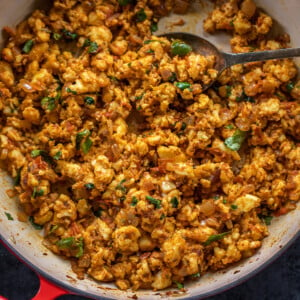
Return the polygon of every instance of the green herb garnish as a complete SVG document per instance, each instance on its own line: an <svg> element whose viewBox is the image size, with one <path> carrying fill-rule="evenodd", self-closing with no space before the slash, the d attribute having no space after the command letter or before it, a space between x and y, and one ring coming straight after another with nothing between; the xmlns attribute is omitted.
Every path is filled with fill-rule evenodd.
<svg viewBox="0 0 300 300"><path fill-rule="evenodd" d="M183 289L184 288L184 284L177 281L174 281L174 282L179 290Z"/></svg>
<svg viewBox="0 0 300 300"><path fill-rule="evenodd" d="M155 22L153 22L150 27L150 29L152 33L157 31L158 29L158 24Z"/></svg>
<svg viewBox="0 0 300 300"><path fill-rule="evenodd" d="M49 234L51 234L57 230L59 226L57 224L55 225L51 225L50 228Z"/></svg>
<svg viewBox="0 0 300 300"><path fill-rule="evenodd" d="M91 105L95 104L95 102L93 98L88 96L89 97L86 97L85 96L84 101L87 105Z"/></svg>
<svg viewBox="0 0 300 300"><path fill-rule="evenodd" d="M56 99L52 97L45 97L41 100L41 104L44 109L47 110L51 111L54 110L54 109L56 105L55 101Z"/></svg>
<svg viewBox="0 0 300 300"><path fill-rule="evenodd" d="M58 41L59 40L62 38L62 35L58 33L53 33L53 35L52 35L54 40Z"/></svg>
<svg viewBox="0 0 300 300"><path fill-rule="evenodd" d="M147 16L144 10L145 9L141 9L135 14L135 18L136 22L142 22L146 20L147 18Z"/></svg>
<svg viewBox="0 0 300 300"><path fill-rule="evenodd" d="M28 40L24 45L22 49L23 52L27 54L30 52L34 44L34 41L32 40Z"/></svg>
<svg viewBox="0 0 300 300"><path fill-rule="evenodd" d="M92 183L88 183L84 185L87 190L91 190L95 188L95 185Z"/></svg>
<svg viewBox="0 0 300 300"><path fill-rule="evenodd" d="M40 156L44 159L43 160L52 165L55 164L53 159L46 151L42 150L41 150L35 149L37 150L32 150L31 152L31 156L32 158L36 158L36 157Z"/></svg>
<svg viewBox="0 0 300 300"><path fill-rule="evenodd" d="M43 226L38 224L34 222L34 217L32 216L31 215L28 219L32 225L36 230L42 230L43 228Z"/></svg>
<svg viewBox="0 0 300 300"><path fill-rule="evenodd" d="M121 6L125 6L133 2L131 1L133 0L118 0L118 2Z"/></svg>
<svg viewBox="0 0 300 300"><path fill-rule="evenodd" d="M61 158L62 154L62 153L63 152L60 151L56 152L56 153L53 157L54 160L59 160Z"/></svg>
<svg viewBox="0 0 300 300"><path fill-rule="evenodd" d="M77 92L73 90L68 87L66 90L68 93L73 93L71 94L77 95Z"/></svg>
<svg viewBox="0 0 300 300"><path fill-rule="evenodd" d="M209 245L213 242L217 241L224 238L224 237L230 233L230 231L227 231L229 232L225 232L220 234L215 235L211 235L206 241L204 244L205 246Z"/></svg>
<svg viewBox="0 0 300 300"><path fill-rule="evenodd" d="M191 277L194 278L200 278L201 276L199 271L198 273L192 274Z"/></svg>
<svg viewBox="0 0 300 300"><path fill-rule="evenodd" d="M185 130L187 126L188 125L184 122L183 123L182 121L181 130Z"/></svg>
<svg viewBox="0 0 300 300"><path fill-rule="evenodd" d="M178 200L178 198L176 197L172 197L170 203L171 201L171 204L173 208L177 208L179 203Z"/></svg>
<svg viewBox="0 0 300 300"><path fill-rule="evenodd" d="M185 43L181 41L174 41L171 45L171 54L175 56L177 55L182 57L186 55L192 51L192 47Z"/></svg>
<svg viewBox="0 0 300 300"><path fill-rule="evenodd" d="M5 211L5 216L6 214L7 219L11 221L12 220L14 220L10 213L6 212Z"/></svg>
<svg viewBox="0 0 300 300"><path fill-rule="evenodd" d="M166 218L165 214L163 214L160 216L160 220L162 220Z"/></svg>
<svg viewBox="0 0 300 300"><path fill-rule="evenodd" d="M237 205L233 204L232 203L231 207L234 211L235 210L239 207Z"/></svg>
<svg viewBox="0 0 300 300"><path fill-rule="evenodd" d="M190 89L191 85L190 83L184 82L176 82L175 85L177 87L181 90Z"/></svg>
<svg viewBox="0 0 300 300"><path fill-rule="evenodd" d="M150 49L146 51L146 53L151 54L155 53L154 50Z"/></svg>
<svg viewBox="0 0 300 300"><path fill-rule="evenodd" d="M226 85L226 97L230 97L231 95L232 87L228 85Z"/></svg>
<svg viewBox="0 0 300 300"><path fill-rule="evenodd" d="M97 217L101 217L102 211L101 207L100 209L99 207L97 210L93 211L94 215Z"/></svg>
<svg viewBox="0 0 300 300"><path fill-rule="evenodd" d="M39 189L39 190L35 187L34 187L32 195L32 198L36 198L37 197L45 195L44 194L44 190L43 189Z"/></svg>
<svg viewBox="0 0 300 300"><path fill-rule="evenodd" d="M172 74L168 79L168 81L173 82L176 80L177 80L177 76L176 73L172 72Z"/></svg>
<svg viewBox="0 0 300 300"><path fill-rule="evenodd" d="M76 40L78 38L78 34L77 33L73 33L65 29L62 29L62 33L65 39L68 40Z"/></svg>
<svg viewBox="0 0 300 300"><path fill-rule="evenodd" d="M83 131L78 133L76 137L76 148L78 151L81 147L82 152L83 150L84 154L86 154L88 153L92 145L93 144L91 139L89 138L91 134L91 133L88 129L84 129ZM84 137L86 139L83 141Z"/></svg>
<svg viewBox="0 0 300 300"><path fill-rule="evenodd" d="M226 129L234 129L234 126L231 124L229 124L223 127Z"/></svg>
<svg viewBox="0 0 300 300"><path fill-rule="evenodd" d="M132 206L136 206L137 202L138 204L138 199L134 196L133 195L132 200L130 205Z"/></svg>
<svg viewBox="0 0 300 300"><path fill-rule="evenodd" d="M246 138L248 132L242 131L238 129L239 130L236 130L233 136L229 137L225 140L225 145L230 149L234 151L238 151L241 147L243 143Z"/></svg>
<svg viewBox="0 0 300 300"><path fill-rule="evenodd" d="M146 198L150 203L154 205L156 209L162 208L161 207L161 200L156 199L150 196L146 196Z"/></svg>
<svg viewBox="0 0 300 300"><path fill-rule="evenodd" d="M141 100L143 97L145 93L143 93L140 95L135 97L135 100Z"/></svg>
<svg viewBox="0 0 300 300"><path fill-rule="evenodd" d="M123 184L126 180L127 179L123 179L123 181L122 179L118 185L117 183L116 190L120 190L124 193L126 193L127 190L126 187L125 188Z"/></svg>
<svg viewBox="0 0 300 300"><path fill-rule="evenodd" d="M241 102L242 101L246 102L255 103L255 99L253 97L249 96L246 95L244 91L243 91L241 95L238 97L236 99L237 102Z"/></svg>
<svg viewBox="0 0 300 300"><path fill-rule="evenodd" d="M265 216L263 219L266 225L271 225L271 222L273 218L273 216Z"/></svg>
<svg viewBox="0 0 300 300"><path fill-rule="evenodd" d="M286 84L286 88L289 93L294 89L295 85L293 82L290 82Z"/></svg>
<svg viewBox="0 0 300 300"><path fill-rule="evenodd" d="M18 169L17 172L16 176L14 178L14 183L13 181L14 185L15 186L16 186L20 184L21 176L21 172L23 167L22 167Z"/></svg>
<svg viewBox="0 0 300 300"><path fill-rule="evenodd" d="M224 203L222 204L226 204L227 203L227 199L225 197L222 202Z"/></svg>
<svg viewBox="0 0 300 300"><path fill-rule="evenodd" d="M80 240L75 240L75 238L73 237L66 237L68 238L64 238L58 241L56 244L60 249L68 249L73 250L77 249L77 252L75 256L77 258L81 257L83 254L83 238L78 239Z"/></svg>

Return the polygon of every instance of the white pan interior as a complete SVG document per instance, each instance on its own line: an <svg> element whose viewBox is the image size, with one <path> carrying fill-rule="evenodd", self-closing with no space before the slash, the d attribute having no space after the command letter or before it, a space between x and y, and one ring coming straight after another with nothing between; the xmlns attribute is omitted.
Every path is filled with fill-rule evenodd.
<svg viewBox="0 0 300 300"><path fill-rule="evenodd" d="M71 271L69 263L54 255L42 246L40 232L35 230L28 224L17 221L18 206L15 201L6 195L6 190L12 187L11 180L4 172L0 170L0 237L26 261L30 262L43 275L68 289L94 298L101 297L124 299L135 295L140 299L170 299L175 297L167 295L165 291L158 293L150 291L126 292L117 290L113 285L105 284L100 284L88 278L84 280L77 280L75 275ZM186 284L187 292L182 294L179 291L175 298L180 299L192 297L198 299L229 288L242 281L274 259L282 252L283 248L290 244L297 237L300 226L300 204L297 209L272 221L270 228L270 236L264 240L263 246L256 255L226 270L203 276L200 281ZM195 1L188 16L173 15L161 21L160 26L160 32L169 31L187 31L201 35L214 43L223 50L228 50L228 36L221 34L214 36L203 33L202 22L212 6L209 0ZM300 22L299 18L300 0L283 0L279 1L267 0L256 0L256 3L270 14L278 23L278 30L283 30L291 35L292 45L300 47ZM0 0L0 27L7 26L13 26L23 19L36 7L40 7L45 1L23 0ZM184 26L170 26L173 22L182 18L187 22ZM9 212L14 220L9 222L4 212ZM0 39L0 47L2 42Z"/></svg>

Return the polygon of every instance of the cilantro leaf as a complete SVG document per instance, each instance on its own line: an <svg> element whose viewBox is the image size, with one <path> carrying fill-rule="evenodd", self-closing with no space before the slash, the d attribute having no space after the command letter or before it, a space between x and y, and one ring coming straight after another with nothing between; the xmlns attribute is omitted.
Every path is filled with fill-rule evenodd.
<svg viewBox="0 0 300 300"><path fill-rule="evenodd" d="M30 52L34 44L34 41L32 40L28 40L24 45L22 49L23 52L27 54Z"/></svg>
<svg viewBox="0 0 300 300"><path fill-rule="evenodd" d="M214 235L212 235L208 238L204 244L206 246L211 244L212 242L217 241L224 238L224 237L230 233L230 231L226 232L224 232L220 234Z"/></svg>
<svg viewBox="0 0 300 300"><path fill-rule="evenodd" d="M248 132L242 131L238 129L238 130L235 131L234 135L225 139L225 145L230 149L234 151L238 151L241 147L243 143L246 138Z"/></svg>

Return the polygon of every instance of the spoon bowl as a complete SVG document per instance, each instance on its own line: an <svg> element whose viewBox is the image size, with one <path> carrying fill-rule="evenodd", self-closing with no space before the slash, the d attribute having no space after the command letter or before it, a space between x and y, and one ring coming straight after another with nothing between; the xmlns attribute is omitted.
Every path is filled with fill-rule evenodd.
<svg viewBox="0 0 300 300"><path fill-rule="evenodd" d="M179 40L191 46L194 52L201 55L206 56L214 56L216 60L214 68L217 70L218 74L217 78L225 69L237 64L269 60L274 59L279 59L295 57L300 57L300 48L294 48L273 50L261 51L250 52L244 53L228 53L220 51L217 47L208 41L194 34L181 32L170 32L159 35L162 37L165 37L170 40ZM203 91L209 88L216 81L212 81L209 85L202 85Z"/></svg>

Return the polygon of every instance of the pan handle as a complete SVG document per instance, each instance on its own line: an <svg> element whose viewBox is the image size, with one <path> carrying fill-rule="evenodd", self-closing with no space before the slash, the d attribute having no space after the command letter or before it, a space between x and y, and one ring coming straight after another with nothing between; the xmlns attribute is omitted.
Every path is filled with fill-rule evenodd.
<svg viewBox="0 0 300 300"><path fill-rule="evenodd" d="M33 300L54 300L61 295L70 294L69 292L55 285L48 281L38 274L37 274L39 278L40 283L40 287L38 292L37 293L32 299Z"/></svg>

